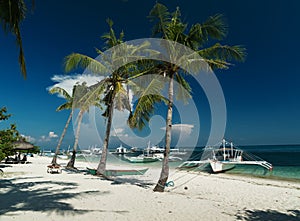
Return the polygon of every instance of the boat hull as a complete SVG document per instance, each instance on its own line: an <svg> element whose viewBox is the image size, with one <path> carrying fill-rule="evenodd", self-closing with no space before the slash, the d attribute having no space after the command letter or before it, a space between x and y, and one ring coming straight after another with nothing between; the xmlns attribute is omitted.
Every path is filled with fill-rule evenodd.
<svg viewBox="0 0 300 221"><path fill-rule="evenodd" d="M106 170L105 172L105 176L116 176L133 175L141 175L145 174L148 170L148 168L144 169L140 169L138 170L130 169L116 169ZM93 175L96 175L97 169L89 168L87 168L88 172Z"/></svg>
<svg viewBox="0 0 300 221"><path fill-rule="evenodd" d="M150 157L143 157L137 156L139 157L126 157L125 159L129 161L131 163L147 163L159 161L159 159L158 158Z"/></svg>
<svg viewBox="0 0 300 221"><path fill-rule="evenodd" d="M229 164L225 162L217 161L212 161L211 163L210 161L211 168L214 173L219 173L227 171L232 169L236 166L233 164Z"/></svg>

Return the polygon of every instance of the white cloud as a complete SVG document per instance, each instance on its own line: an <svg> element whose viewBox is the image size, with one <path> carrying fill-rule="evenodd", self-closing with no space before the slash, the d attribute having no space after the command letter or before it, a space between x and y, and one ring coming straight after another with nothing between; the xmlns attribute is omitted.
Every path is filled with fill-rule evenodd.
<svg viewBox="0 0 300 221"><path fill-rule="evenodd" d="M88 87L89 86L92 85L102 80L103 78L102 76L90 75L86 75L88 74L82 75L79 74L75 75L54 75L51 79L52 81L57 82L57 83L47 88L48 92L51 88L56 87L60 87L66 90L70 95L72 94L73 86L77 83L82 84L80 83L86 82Z"/></svg>
<svg viewBox="0 0 300 221"><path fill-rule="evenodd" d="M39 140L39 142L48 142L55 138L59 137L58 136L57 134L54 133L56 132L50 131L46 137L46 135L42 135Z"/></svg>
<svg viewBox="0 0 300 221"><path fill-rule="evenodd" d="M48 136L50 137L48 138L57 138L58 136L58 135L51 131L50 131Z"/></svg>
<svg viewBox="0 0 300 221"><path fill-rule="evenodd" d="M176 146L182 147L183 146L191 145L193 146L194 141L195 143L194 139L197 138L193 132L194 127L194 125L190 124L173 124L172 127L172 135L176 136L178 138ZM165 131L166 127L165 127L160 128ZM192 136L192 132L193 134Z"/></svg>
<svg viewBox="0 0 300 221"><path fill-rule="evenodd" d="M182 133L185 135L189 135L191 134L194 127L194 125L188 124L173 124L172 127L172 131ZM166 127L163 127L160 129L165 130L166 130Z"/></svg>
<svg viewBox="0 0 300 221"><path fill-rule="evenodd" d="M21 137L25 138L25 140L31 143L33 143L37 140L35 138L30 136L31 135L25 135L21 134Z"/></svg>

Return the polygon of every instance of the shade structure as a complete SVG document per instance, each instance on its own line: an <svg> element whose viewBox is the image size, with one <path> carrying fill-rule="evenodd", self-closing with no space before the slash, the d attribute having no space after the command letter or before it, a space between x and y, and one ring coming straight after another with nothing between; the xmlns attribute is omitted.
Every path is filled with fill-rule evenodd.
<svg viewBox="0 0 300 221"><path fill-rule="evenodd" d="M34 145L26 141L25 141L19 140L21 141L17 141L13 142L13 146L14 150L29 150L34 149Z"/></svg>

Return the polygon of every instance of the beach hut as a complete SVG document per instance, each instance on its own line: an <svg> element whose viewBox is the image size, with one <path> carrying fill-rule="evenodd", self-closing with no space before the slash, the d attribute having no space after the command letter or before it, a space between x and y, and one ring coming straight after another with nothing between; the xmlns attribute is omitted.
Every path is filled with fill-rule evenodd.
<svg viewBox="0 0 300 221"><path fill-rule="evenodd" d="M34 145L26 141L20 140L18 141L13 142L13 146L14 150L18 151L19 150L26 150L28 151L34 149Z"/></svg>

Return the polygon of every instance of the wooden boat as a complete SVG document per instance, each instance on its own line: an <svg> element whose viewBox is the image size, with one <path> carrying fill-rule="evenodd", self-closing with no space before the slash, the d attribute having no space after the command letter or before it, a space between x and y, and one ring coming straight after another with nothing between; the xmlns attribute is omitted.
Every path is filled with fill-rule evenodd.
<svg viewBox="0 0 300 221"><path fill-rule="evenodd" d="M144 155L142 153L142 155L130 157L125 156L124 158L131 163L146 163L159 161L159 158L158 158L154 156Z"/></svg>
<svg viewBox="0 0 300 221"><path fill-rule="evenodd" d="M186 168L196 167L197 168L203 168L209 165L214 173L224 172L233 169L237 165L258 165L263 167L269 170L272 170L272 164L264 160L260 159L260 158L249 153L246 153L242 150L234 146L232 142L230 143L223 139L222 142L214 146L208 146L204 148L204 152L200 161L187 161L183 163L178 167L179 169Z"/></svg>
<svg viewBox="0 0 300 221"><path fill-rule="evenodd" d="M132 175L143 175L147 172L148 168L144 169L114 169L106 170L104 175L109 177L111 176L115 176ZM93 175L97 175L96 174L97 169L91 168L87 168L88 172Z"/></svg>

